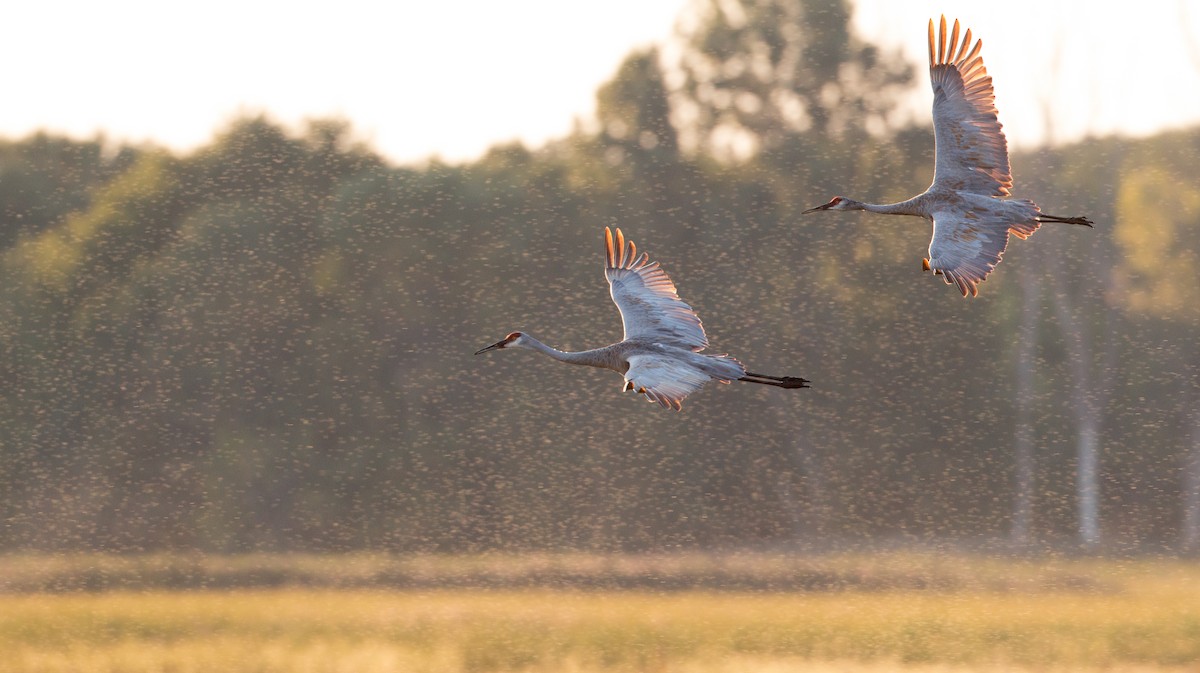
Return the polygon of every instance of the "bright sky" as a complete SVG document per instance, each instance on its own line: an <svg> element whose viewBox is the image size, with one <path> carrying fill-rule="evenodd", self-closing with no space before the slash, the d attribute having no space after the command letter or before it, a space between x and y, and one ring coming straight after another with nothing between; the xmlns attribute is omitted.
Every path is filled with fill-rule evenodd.
<svg viewBox="0 0 1200 673"><path fill-rule="evenodd" d="M40 128L87 139L101 130L110 140L151 141L184 151L208 142L215 131L240 114L263 112L286 125L331 114L348 119L360 137L397 162L415 162L435 154L450 161L472 159L497 142L519 139L532 146L568 133L575 120L592 116L596 88L610 77L631 48L667 41L689 0L461 0L385 3L363 0L317 3L250 0L177 3L144 0L44 1L7 6L0 59L6 66L0 135L17 138ZM1001 120L1013 145L1030 146L1047 139L1044 109L1052 111L1054 141L1115 132L1142 134L1200 122L1200 4L1182 0L1142 0L1090 12L1069 0L1009 0L1002 5L970 1L852 0L859 35L882 46L898 47L918 65L926 61L926 22L934 10L963 20L984 42L983 56L995 83ZM930 106L924 67L912 113L925 124Z"/></svg>

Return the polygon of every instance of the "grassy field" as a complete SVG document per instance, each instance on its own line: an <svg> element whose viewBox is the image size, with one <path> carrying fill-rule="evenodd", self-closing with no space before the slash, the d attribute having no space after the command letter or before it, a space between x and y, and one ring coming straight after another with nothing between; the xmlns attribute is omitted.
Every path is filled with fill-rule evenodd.
<svg viewBox="0 0 1200 673"><path fill-rule="evenodd" d="M206 590L20 591L0 596L0 672L116 672L153 671L431 673L506 671L585 673L619 671L671 671L706 673L815 671L853 673L987 671L1200 671L1200 565L1166 561L1002 561L957 557L891 555L881 558L826 557L794 560L809 573L851 569L850 577L877 574L872 581L821 590L764 591L728 590L722 584L678 590L546 588L542 587L467 589L343 587L311 586ZM620 576L642 576L649 568L688 568L711 580L714 567L738 567L776 578L783 571L782 557L697 557L609 558L600 567L625 567ZM460 578L479 572L491 578L503 568L511 578L555 562L578 570L585 557L495 557L488 559L420 559ZM0 571L35 573L28 557L0 559ZM341 564L360 579L367 561L349 559ZM328 569L316 577L337 578L337 559L325 559ZM904 581L888 589L889 573ZM914 576L924 578L920 589L910 585Z"/></svg>

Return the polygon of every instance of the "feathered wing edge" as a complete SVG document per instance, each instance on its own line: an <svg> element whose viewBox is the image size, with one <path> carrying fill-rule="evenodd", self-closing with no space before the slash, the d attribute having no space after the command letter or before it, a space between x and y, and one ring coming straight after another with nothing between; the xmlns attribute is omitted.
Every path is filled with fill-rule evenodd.
<svg viewBox="0 0 1200 673"><path fill-rule="evenodd" d="M621 230L617 227L615 243L612 230L606 226L605 231L606 255L606 276L609 280L613 299L621 313L625 328L625 338L647 337L668 339L698 351L707 347L708 343L701 321L692 308L678 296L675 285L657 261L651 262L645 252L639 256L634 242L625 238ZM640 287L628 283L629 274L637 277Z"/></svg>
<svg viewBox="0 0 1200 673"><path fill-rule="evenodd" d="M1039 227L1037 206L1030 200L1003 200L1003 204L1018 205L1028 208L1028 215L1022 218L1009 213L1009 217L991 222L981 222L965 231L961 223L956 226L953 221L942 221L938 216L934 217L934 233L929 250L930 257L924 260L924 268L943 276L946 283L957 286L964 297L978 295L978 284L984 282L990 274L1001 261L1009 243L1009 234L1023 240L1033 234ZM947 252L953 252L956 245L961 246L960 253L950 256L956 263L953 268L947 268L943 262ZM977 249L970 249L968 241L980 241ZM942 258L936 257L940 251Z"/></svg>
<svg viewBox="0 0 1200 673"><path fill-rule="evenodd" d="M952 234L941 234L948 240L938 241L939 232L935 230L935 239L931 244L929 252L930 257L924 260L923 268L943 277L945 283L955 285L964 297L976 297L978 293L978 284L984 282L999 262L1007 245L1009 232L1005 230L989 232L990 236L999 236L997 241L986 242L999 245L999 250L992 255L982 246L975 250L966 249L958 250L953 249L957 242ZM935 229L939 226L935 221ZM948 267L947 261L953 265ZM978 231L975 236L981 235Z"/></svg>
<svg viewBox="0 0 1200 673"><path fill-rule="evenodd" d="M946 19L943 14L936 35L933 19L928 24L928 41L931 84L936 94L940 86L948 95L961 89L961 98L956 101L966 108L970 118L958 120L964 127L960 129L949 129L945 121L934 120L940 146L939 158L945 163L953 150L957 152L961 170L965 168L968 173L958 175L977 189L985 190L999 196L1009 196L1012 185L1011 169L1008 157L1007 144L995 105L994 91L981 55L982 41L976 39L972 46L972 34L969 28L959 42L960 24L956 19L948 40ZM964 140L970 140L965 146L959 143Z"/></svg>
<svg viewBox="0 0 1200 673"><path fill-rule="evenodd" d="M978 283L983 282L990 271L969 270L962 268L954 270L946 270L941 272L947 284L951 284L956 285L964 297L970 296L974 297L978 295Z"/></svg>
<svg viewBox="0 0 1200 673"><path fill-rule="evenodd" d="M745 368L738 360L727 355L698 355L694 357L705 359L703 365L692 364L682 361L670 361L650 355L636 355L629 358L629 369L626 373L624 391L632 390L645 396L648 401L679 411L685 398L711 381L727 384L745 375Z"/></svg>

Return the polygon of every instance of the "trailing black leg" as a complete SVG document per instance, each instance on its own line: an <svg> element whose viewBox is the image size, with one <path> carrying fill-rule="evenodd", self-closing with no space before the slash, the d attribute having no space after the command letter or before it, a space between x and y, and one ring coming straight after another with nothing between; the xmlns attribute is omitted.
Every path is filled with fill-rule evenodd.
<svg viewBox="0 0 1200 673"><path fill-rule="evenodd" d="M1039 222L1050 222L1074 224L1083 226L1092 227L1094 223L1088 218L1083 216L1071 217L1064 217L1041 213L1037 218Z"/></svg>
<svg viewBox="0 0 1200 673"><path fill-rule="evenodd" d="M790 389L801 388L808 388L809 380L799 377L777 377L746 372L746 375L739 380L744 382L755 383Z"/></svg>

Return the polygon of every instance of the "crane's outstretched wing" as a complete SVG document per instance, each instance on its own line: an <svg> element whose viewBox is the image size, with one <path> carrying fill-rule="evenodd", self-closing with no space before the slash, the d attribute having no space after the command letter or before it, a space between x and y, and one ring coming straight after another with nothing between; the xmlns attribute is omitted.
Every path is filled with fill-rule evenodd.
<svg viewBox="0 0 1200 673"><path fill-rule="evenodd" d="M645 253L638 257L633 241L626 241L620 229L616 229L616 247L610 229L606 227L605 232L607 253L605 275L609 282L611 295L622 316L624 331L624 339L641 338L657 339L667 343L700 351L709 344L700 321L693 309L678 297L675 286L657 262L649 262Z"/></svg>
<svg viewBox="0 0 1200 673"><path fill-rule="evenodd" d="M679 360L647 354L629 356L629 368L625 375L626 387L646 396L649 401L656 402L666 408L681 410L681 404L683 399L700 388L713 377Z"/></svg>
<svg viewBox="0 0 1200 673"><path fill-rule="evenodd" d="M1000 261L1009 239L1010 232L1022 239L1033 233L1038 227L1037 221L1014 221L1000 212L968 212L966 216L959 213L942 211L933 213L933 235L929 248L928 268L943 275L947 284L955 284L964 296L978 294L977 284L982 282Z"/></svg>
<svg viewBox="0 0 1200 673"><path fill-rule="evenodd" d="M977 40L971 48L971 30L967 30L962 42L958 45L959 23L956 19L947 45L946 19L942 15L936 48L933 20L929 21L929 54L931 83L934 94L933 110L936 150L934 186L996 196L1007 196L1012 183L1006 140L997 118L991 77L987 75L980 52L982 44Z"/></svg>

